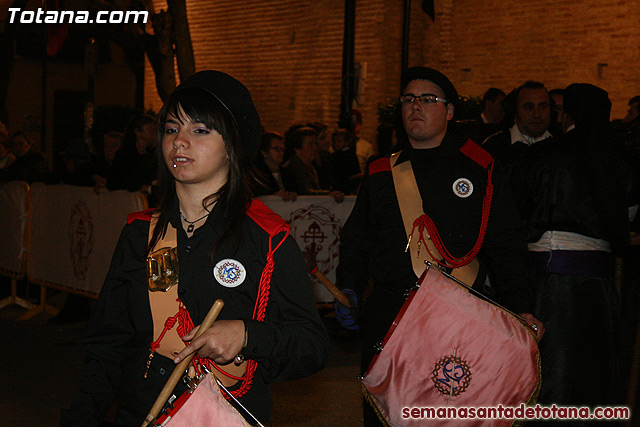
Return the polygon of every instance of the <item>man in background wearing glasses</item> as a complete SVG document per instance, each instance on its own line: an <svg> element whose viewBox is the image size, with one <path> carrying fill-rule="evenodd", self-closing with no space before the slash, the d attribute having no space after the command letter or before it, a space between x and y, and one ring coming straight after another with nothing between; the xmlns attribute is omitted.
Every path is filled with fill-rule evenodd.
<svg viewBox="0 0 640 427"><path fill-rule="evenodd" d="M367 297L359 323L363 340L362 373L366 371L376 351L375 344L381 342L405 300L405 293L415 285L425 265L412 258L425 256L426 248L420 249L418 231L407 230L406 199L432 220L441 239L436 248L441 262L446 265L462 262L460 269L471 269L472 274L468 284L481 289L489 277L501 303L536 327L540 338L545 328L533 316L533 288L531 280L526 274L527 249L524 231L506 182L493 165L491 156L476 143L454 134L448 127L454 116L458 97L457 91L449 79L437 70L423 67L412 67L403 72L400 106L405 136L400 144L401 152L372 162L358 195L356 203L341 235L340 262L337 272L337 283L355 301L361 296L371 277L374 288ZM408 164L415 178L417 193L407 194L397 180L397 168L407 169ZM365 426L381 425L371 407L364 403ZM354 318L344 311L338 313L338 320L352 327ZM426 240L432 238L425 229L422 236ZM486 192L490 180L494 191ZM480 226L484 215L486 227Z"/></svg>

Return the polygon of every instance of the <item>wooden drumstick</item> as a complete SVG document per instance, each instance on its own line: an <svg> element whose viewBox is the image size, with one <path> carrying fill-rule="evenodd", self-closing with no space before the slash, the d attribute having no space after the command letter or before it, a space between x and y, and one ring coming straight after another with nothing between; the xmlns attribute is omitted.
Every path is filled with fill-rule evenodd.
<svg viewBox="0 0 640 427"><path fill-rule="evenodd" d="M327 290L335 297L338 302L347 307L351 307L348 297L320 271L317 266L314 258L311 254L305 251L303 254L306 260L308 273L311 274L318 279Z"/></svg>
<svg viewBox="0 0 640 427"><path fill-rule="evenodd" d="M173 390L180 380L195 354L195 352L189 355L176 366L159 395L142 425L142 427L148 427L153 422L160 412L162 408L171 395ZM219 299L214 302L193 339L194 340L200 336L208 329L212 326L220 313L224 305L223 301Z"/></svg>

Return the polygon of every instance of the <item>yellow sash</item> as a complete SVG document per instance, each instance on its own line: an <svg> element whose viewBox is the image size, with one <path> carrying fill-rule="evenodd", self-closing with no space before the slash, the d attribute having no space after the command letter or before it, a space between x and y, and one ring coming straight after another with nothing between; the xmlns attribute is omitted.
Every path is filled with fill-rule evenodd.
<svg viewBox="0 0 640 427"><path fill-rule="evenodd" d="M170 318L176 316L179 311L179 306L177 288L178 281L177 274L178 270L177 257L177 251L174 251L175 255L173 259L176 265L172 265L173 271L169 276L177 276L168 285L168 290L158 290L158 282L168 282L166 271L168 262L160 262L165 271L159 271L154 280L154 272L148 267L149 283L149 298L153 322L153 335L154 341L158 339L165 327L165 322ZM178 323L176 318L175 325L166 331L155 352L168 358L173 359L186 345L177 332ZM150 258L155 254L159 253L166 258L168 251L177 248L177 231L170 223L165 234L156 244L151 252ZM233 376L240 377L244 375L246 368L246 361L237 366L232 362L225 365L217 365L220 369ZM224 386L230 387L237 383L235 379L215 373ZM151 219L149 231L149 241L151 240L157 220L159 214L154 214ZM151 261L147 259L147 266Z"/></svg>
<svg viewBox="0 0 640 427"><path fill-rule="evenodd" d="M410 251L413 269L416 276L420 277L425 269L425 262L428 261L435 265L438 263L428 254L430 252L442 262L443 258L428 235L424 237L430 251L420 247L420 241L419 236L411 236L414 221L424 214L422 200L410 161L406 161L395 166L402 150L392 154L390 158L391 168L395 189L408 241L408 247ZM479 270L479 263L475 257L468 265L452 269L451 275L472 287Z"/></svg>

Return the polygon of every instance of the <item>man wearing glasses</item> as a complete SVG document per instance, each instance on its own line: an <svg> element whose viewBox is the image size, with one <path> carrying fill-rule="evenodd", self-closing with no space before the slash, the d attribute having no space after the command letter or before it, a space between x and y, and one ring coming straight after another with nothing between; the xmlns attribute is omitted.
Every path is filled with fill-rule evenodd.
<svg viewBox="0 0 640 427"><path fill-rule="evenodd" d="M474 142L456 136L449 129L449 122L453 119L458 99L457 91L449 79L437 70L423 67L412 67L403 72L400 104L403 126L406 136L400 144L401 151L373 162L359 192L356 203L341 235L340 262L337 272L337 284L356 301L372 278L373 289L367 299L359 322L363 340L362 373L366 371L376 351L375 344L382 340L405 300L405 292L414 286L424 268L425 247L420 251L420 238L437 241L435 254L444 265L456 265L467 283L481 290L489 275L501 303L516 313L520 313L531 325L536 325L539 338L545 329L533 316L533 285L525 272L527 249L524 231L506 182L494 168L491 156ZM424 229L421 236L410 228L415 219L408 212L413 210L431 219L440 239ZM371 407L364 403L365 426L381 425ZM398 175L407 171L415 184L413 194ZM338 310L338 320L352 327L354 319L347 312Z"/></svg>

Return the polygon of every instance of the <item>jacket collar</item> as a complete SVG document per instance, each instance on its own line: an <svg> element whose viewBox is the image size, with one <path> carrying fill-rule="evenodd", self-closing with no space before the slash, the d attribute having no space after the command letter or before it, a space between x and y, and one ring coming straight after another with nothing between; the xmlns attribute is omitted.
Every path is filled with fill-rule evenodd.
<svg viewBox="0 0 640 427"><path fill-rule="evenodd" d="M448 131L444 137L442 142L440 146L425 150L433 150L436 156L447 156L458 151L459 147L459 144L456 144L456 140ZM410 161L415 159L418 151L422 150L413 148L409 142L406 142L402 148L402 152L397 160L396 165L400 164L405 161L409 160Z"/></svg>
<svg viewBox="0 0 640 427"><path fill-rule="evenodd" d="M212 209L203 226L211 227L218 236L222 235L224 231L223 210L217 202ZM179 230L182 228L180 215L179 200L176 194L174 200L169 211L169 220L172 226Z"/></svg>

